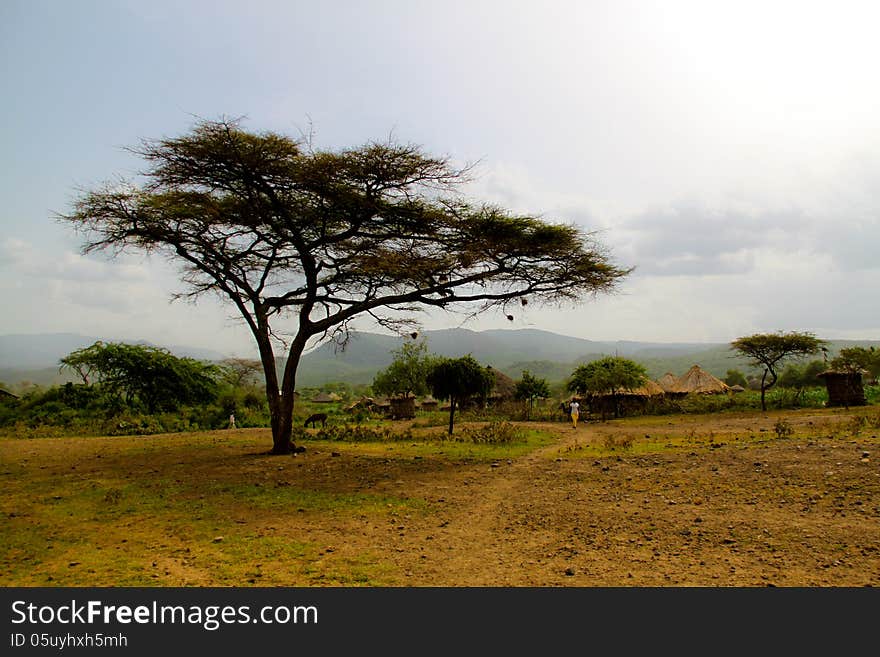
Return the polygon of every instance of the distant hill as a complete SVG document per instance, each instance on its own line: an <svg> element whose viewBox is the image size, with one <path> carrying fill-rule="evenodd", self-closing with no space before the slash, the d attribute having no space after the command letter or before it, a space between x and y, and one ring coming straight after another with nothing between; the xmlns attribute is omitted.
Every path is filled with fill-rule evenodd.
<svg viewBox="0 0 880 657"><path fill-rule="evenodd" d="M89 346L100 340L107 342L123 342L153 346L160 346L145 340L132 341L110 338L101 338L68 333L30 335L14 334L0 336L0 370L21 370L45 368L58 365L59 360L73 351ZM195 358L201 360L219 360L225 357L221 352L197 347L173 345L164 347L177 356Z"/></svg>
<svg viewBox="0 0 880 657"><path fill-rule="evenodd" d="M680 376L695 364L723 379L729 369L738 369L745 374L756 373L747 360L735 354L726 343L659 343L624 341L592 341L534 329L474 331L465 328L422 332L430 352L449 357L456 357L470 354L481 363L493 366L514 379L520 379L523 369L552 383L566 380L576 366L609 355L620 355L634 360L645 366L651 378L658 378L668 371ZM344 350L334 350L333 345L324 345L302 357L297 379L299 387L310 387L333 381L343 381L353 384L370 384L376 372L387 367L392 357L391 352L403 344L404 338L368 333L356 333ZM880 346L880 341L831 341L829 345L829 359L845 346Z"/></svg>
<svg viewBox="0 0 880 657"><path fill-rule="evenodd" d="M0 336L0 381L12 386L27 382L43 386L55 385L79 379L66 371L59 372L59 360L73 351L89 346L100 340L107 342L123 342L153 346L159 346L144 340L132 341L109 338L101 338L68 333L30 335L14 334ZM210 361L220 360L226 357L218 351L195 347L174 345L166 348L172 353L180 357L187 357Z"/></svg>
<svg viewBox="0 0 880 657"><path fill-rule="evenodd" d="M695 364L723 379L729 369L738 369L747 375L752 371L745 359L735 356L727 343L660 343L625 341L594 341L533 329L475 331L467 329L446 329L422 332L430 352L449 357L456 357L470 354L481 363L493 366L514 379L520 379L523 369L552 383L565 381L577 365L608 355L626 356L644 365L652 378L658 378L668 371L679 375ZM370 384L378 370L384 369L392 360L392 352L404 344L404 338L368 332L354 332L344 350L327 343L303 355L297 377L297 387L317 387L328 382L346 382L352 384ZM0 380L13 386L25 380L42 385L51 385L74 379L67 374L58 372L58 360L72 351L93 344L98 338L70 334L0 336ZM223 360L225 354L195 347L172 346L166 348L177 355L213 361ZM833 357L844 346L880 346L880 341L832 341L829 346L829 357Z"/></svg>

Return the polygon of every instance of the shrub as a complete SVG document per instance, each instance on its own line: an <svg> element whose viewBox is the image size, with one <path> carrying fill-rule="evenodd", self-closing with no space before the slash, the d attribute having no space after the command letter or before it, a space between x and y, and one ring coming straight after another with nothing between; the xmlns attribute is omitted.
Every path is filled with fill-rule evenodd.
<svg viewBox="0 0 880 657"><path fill-rule="evenodd" d="M786 438L790 436L794 433L793 427L785 419L780 418L776 422L773 427L778 439Z"/></svg>

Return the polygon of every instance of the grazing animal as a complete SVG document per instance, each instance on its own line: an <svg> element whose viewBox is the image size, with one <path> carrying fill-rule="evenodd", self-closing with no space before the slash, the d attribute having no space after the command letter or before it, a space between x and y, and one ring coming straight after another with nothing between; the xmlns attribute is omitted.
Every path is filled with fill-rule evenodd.
<svg viewBox="0 0 880 657"><path fill-rule="evenodd" d="M317 413L308 417L304 423L304 427L307 427L311 424L313 428L316 427L316 422L321 422L323 428L326 426L327 414L323 413Z"/></svg>

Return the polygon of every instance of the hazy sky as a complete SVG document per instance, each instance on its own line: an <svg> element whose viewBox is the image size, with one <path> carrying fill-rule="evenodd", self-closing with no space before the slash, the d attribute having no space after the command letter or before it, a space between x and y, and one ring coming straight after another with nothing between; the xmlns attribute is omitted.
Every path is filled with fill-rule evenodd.
<svg viewBox="0 0 880 657"><path fill-rule="evenodd" d="M299 134L312 123L318 147L336 148L394 136L460 162L480 160L473 197L599 231L616 264L637 267L617 294L559 311L531 309L508 322L499 311L466 323L467 328L539 328L596 340L727 341L752 332L806 330L828 338L880 339L880 38L880 2L675 1L576 1L225 2L0 0L0 153L0 295L0 334L61 332L207 347L241 355L252 352L252 340L227 306L206 300L194 306L168 300L180 286L173 266L157 260L82 257L79 237L52 217L69 209L77 189L137 171L142 163L122 149L142 138L181 135L200 117L246 116L245 128ZM461 316L423 317L425 328L458 326Z"/></svg>

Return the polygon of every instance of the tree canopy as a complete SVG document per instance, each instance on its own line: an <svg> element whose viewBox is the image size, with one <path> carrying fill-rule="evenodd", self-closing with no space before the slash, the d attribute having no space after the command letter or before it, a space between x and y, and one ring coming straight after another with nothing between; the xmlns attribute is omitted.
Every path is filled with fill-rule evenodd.
<svg viewBox="0 0 880 657"><path fill-rule="evenodd" d="M567 384L567 389L578 394L597 395L607 394L611 396L614 406L615 417L620 416L619 397L623 391L636 389L645 383L647 379L647 371L643 366L629 359L616 356L607 356L576 368Z"/></svg>
<svg viewBox="0 0 880 657"><path fill-rule="evenodd" d="M750 365L764 369L761 381L761 398L762 410L766 411L765 393L777 382L780 366L788 360L801 358L819 353L827 341L819 339L809 332L778 332L767 334L755 334L739 338L731 343L731 348L739 352L750 359Z"/></svg>
<svg viewBox="0 0 880 657"><path fill-rule="evenodd" d="M435 362L428 374L427 382L435 398L450 400L450 411L448 433L453 434L454 415L456 404L473 397L486 398L490 392L494 383L494 375L491 369L482 367L472 356L468 355L460 358L441 358Z"/></svg>
<svg viewBox="0 0 880 657"><path fill-rule="evenodd" d="M550 397L550 390L548 382L544 379L533 376L527 369L522 372L522 378L516 382L514 393L514 397L519 400L524 400L528 401L528 418L530 418L531 412L535 399Z"/></svg>
<svg viewBox="0 0 880 657"><path fill-rule="evenodd" d="M389 366L375 375L372 387L375 393L392 396L424 395L428 393L427 376L436 359L428 353L426 341L422 340L418 342L406 342L398 349L393 352L393 359Z"/></svg>
<svg viewBox="0 0 880 657"><path fill-rule="evenodd" d="M877 379L880 375L880 351L872 346L870 348L860 347L851 347L841 349L838 354L831 362L831 367L837 369L854 372L862 370L868 372L872 379Z"/></svg>
<svg viewBox="0 0 880 657"><path fill-rule="evenodd" d="M630 270L615 266L595 235L573 224L557 223L466 200L459 190L468 180L469 169L453 167L447 158L428 155L418 146L387 142L333 151L315 150L311 144L272 132L248 132L236 120L202 121L184 136L145 141L130 151L148 163L139 182L116 183L81 192L71 212L59 217L84 233L84 252L105 251L114 254L130 250L161 254L180 265L184 289L174 296L193 298L216 293L233 304L256 339L265 376L275 453L290 453L296 371L304 350L316 340L335 339L344 343L351 320L362 315L396 331L411 324L414 311L429 308L477 311L504 307L511 302L572 303L612 290ZM280 341L287 353L281 380L276 372L275 351Z"/></svg>
<svg viewBox="0 0 880 657"><path fill-rule="evenodd" d="M85 384L99 383L106 391L123 396L128 404L136 400L140 401L150 413L163 410L174 410L181 405L211 401L217 393L217 379L221 373L218 367L188 358L179 358L164 349L149 346L118 343L104 343L99 341L90 346L73 352L60 360L61 366L79 374Z"/></svg>

